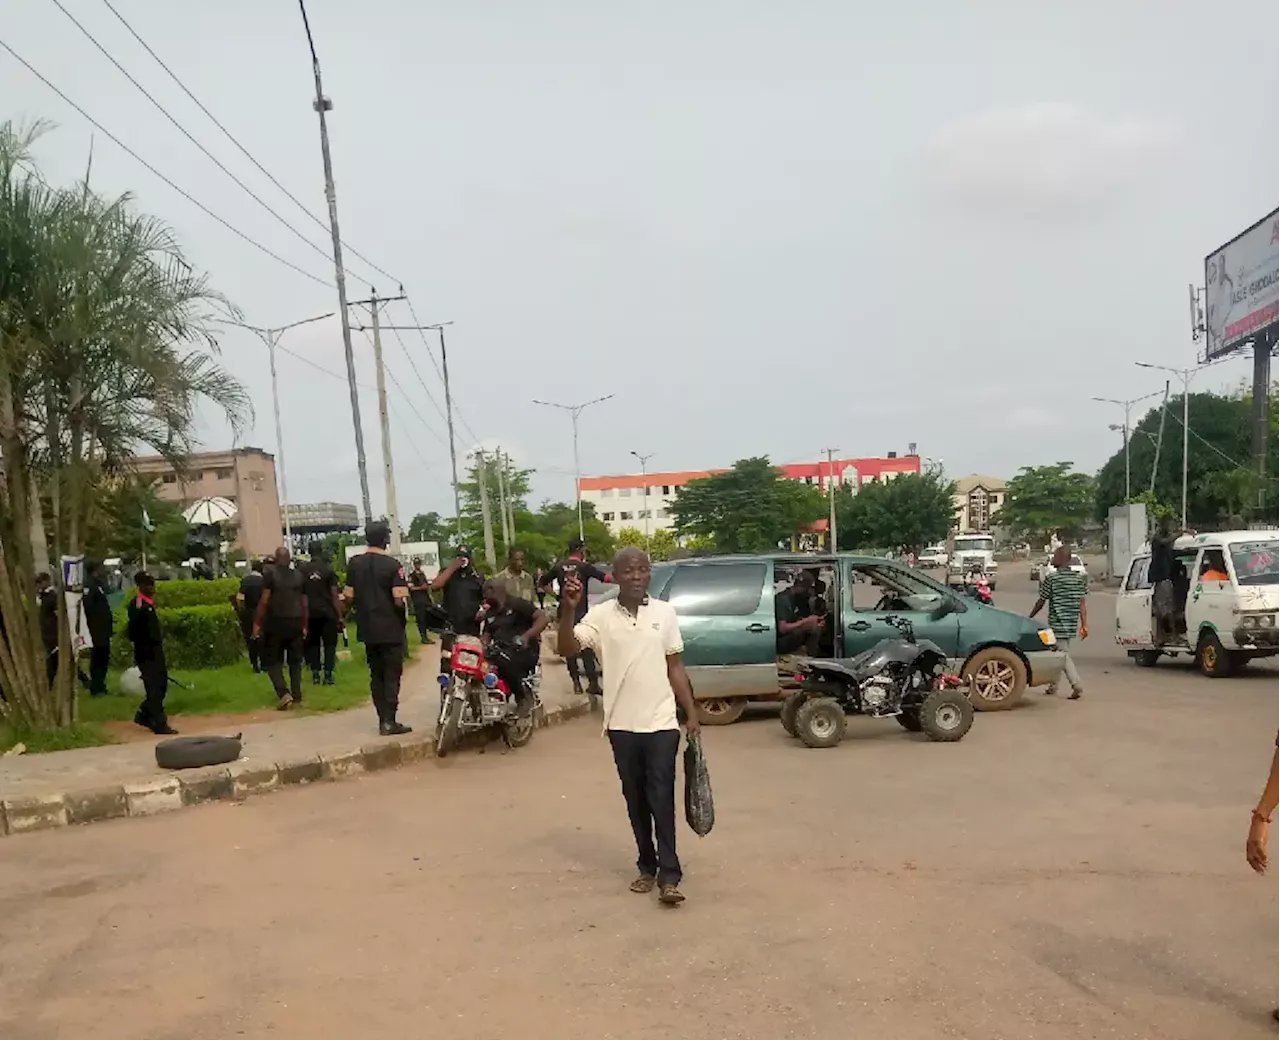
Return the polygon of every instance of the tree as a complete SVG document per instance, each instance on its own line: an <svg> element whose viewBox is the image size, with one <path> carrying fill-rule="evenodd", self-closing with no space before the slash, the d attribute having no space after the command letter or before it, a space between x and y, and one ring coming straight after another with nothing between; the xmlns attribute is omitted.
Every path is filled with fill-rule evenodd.
<svg viewBox="0 0 1280 1040"><path fill-rule="evenodd" d="M187 525L178 506L159 498L151 479L126 474L116 479L104 479L90 490L84 549L87 555L99 559L118 557L127 562L140 564L144 555L151 561L176 564L187 558L185 552ZM151 532L144 527L144 517L151 522Z"/></svg>
<svg viewBox="0 0 1280 1040"><path fill-rule="evenodd" d="M1065 539L1075 539L1091 514L1095 493L1095 479L1087 474L1073 471L1073 462L1061 462L1051 465L1036 467L1024 467L1009 481L1004 504L994 518L994 523L1007 529L1016 537L1026 538L1033 545L1049 543L1053 534L1058 533Z"/></svg>
<svg viewBox="0 0 1280 1040"><path fill-rule="evenodd" d="M156 452L178 466L194 445L197 406L202 398L220 408L237 434L251 414L248 396L238 382L218 366L211 307L238 314L185 259L171 231L158 220L134 212L130 198L102 199L84 183L67 190L50 187L34 166L30 148L46 126L21 130L0 123L0 461L0 609L7 635L0 643L0 681L8 699L0 701L0 720L22 727L66 726L75 720L74 672L69 633L59 598L60 669L51 689L45 678L36 610L30 589L44 530L49 532L49 555L78 555L86 545L94 486L126 474L137 450Z"/></svg>
<svg viewBox="0 0 1280 1040"><path fill-rule="evenodd" d="M797 532L823 515L826 510L826 500L818 488L788 479L763 456L736 461L729 471L694 480L678 488L672 510L678 534L713 537L718 550L725 552L756 552L773 550Z"/></svg>
<svg viewBox="0 0 1280 1040"><path fill-rule="evenodd" d="M408 528L408 540L414 542L435 542L444 543L448 542L453 532L452 526L442 519L439 513L433 511L425 514L415 514Z"/></svg>
<svg viewBox="0 0 1280 1040"><path fill-rule="evenodd" d="M954 515L953 499L954 484L945 480L939 471L930 470L920 474L906 474L887 481L864 484L859 488L843 484L836 497L838 547L847 550L862 548L896 549L905 548L917 553L924 547L945 538L951 527Z"/></svg>

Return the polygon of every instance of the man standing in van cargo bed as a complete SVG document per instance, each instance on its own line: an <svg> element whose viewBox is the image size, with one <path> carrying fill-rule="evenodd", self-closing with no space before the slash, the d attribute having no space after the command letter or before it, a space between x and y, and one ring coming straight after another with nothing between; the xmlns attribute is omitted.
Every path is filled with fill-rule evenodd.
<svg viewBox="0 0 1280 1040"><path fill-rule="evenodd" d="M1069 546L1061 545L1055 550L1052 560L1054 568L1041 582L1037 601L1029 615L1034 618L1047 603L1049 625L1053 630L1059 647L1065 656L1063 672L1072 688L1070 699L1080 699L1083 689L1079 674L1070 656L1070 645L1077 637L1082 640L1088 637L1086 599L1088 583L1087 577L1071 568L1071 551ZM1056 681L1044 691L1048 695L1057 694Z"/></svg>

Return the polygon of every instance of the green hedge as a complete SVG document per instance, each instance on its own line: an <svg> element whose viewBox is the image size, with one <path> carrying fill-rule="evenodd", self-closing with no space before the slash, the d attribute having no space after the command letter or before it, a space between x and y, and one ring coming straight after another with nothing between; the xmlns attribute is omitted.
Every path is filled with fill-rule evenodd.
<svg viewBox="0 0 1280 1040"><path fill-rule="evenodd" d="M164 646L168 665L173 669L190 670L220 667L240 661L244 652L243 640L237 617L226 602L221 605L203 605L180 607L157 607L164 634ZM111 657L112 667L124 669L133 665L133 646L127 636L127 610L120 610L114 615L115 625ZM219 582L184 582L175 584L216 586Z"/></svg>
<svg viewBox="0 0 1280 1040"><path fill-rule="evenodd" d="M230 597L239 591L240 578L225 578L212 581L204 580L184 580L156 581L156 608L174 608L210 605L228 605Z"/></svg>

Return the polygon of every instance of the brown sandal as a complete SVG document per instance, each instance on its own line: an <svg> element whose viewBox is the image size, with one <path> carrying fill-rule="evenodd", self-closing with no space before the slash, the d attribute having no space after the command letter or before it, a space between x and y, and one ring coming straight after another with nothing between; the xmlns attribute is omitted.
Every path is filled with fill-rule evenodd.
<svg viewBox="0 0 1280 1040"><path fill-rule="evenodd" d="M666 884L661 886L659 899L661 903L673 906L684 902L686 897L683 895L675 884Z"/></svg>
<svg viewBox="0 0 1280 1040"><path fill-rule="evenodd" d="M655 877L646 875L641 875L633 881L629 887L631 892L635 893L644 894L648 893L652 891L656 883Z"/></svg>

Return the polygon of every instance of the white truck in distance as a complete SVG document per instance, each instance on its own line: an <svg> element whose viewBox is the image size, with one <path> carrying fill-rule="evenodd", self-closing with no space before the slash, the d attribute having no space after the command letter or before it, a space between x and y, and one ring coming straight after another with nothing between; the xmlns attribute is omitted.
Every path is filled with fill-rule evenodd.
<svg viewBox="0 0 1280 1040"><path fill-rule="evenodd" d="M947 567L947 583L952 586L963 586L966 575L977 566L981 567L987 578L989 586L993 592L996 588L998 565L994 558L995 546L993 535L983 532L965 532L952 536L948 544L949 556Z"/></svg>

